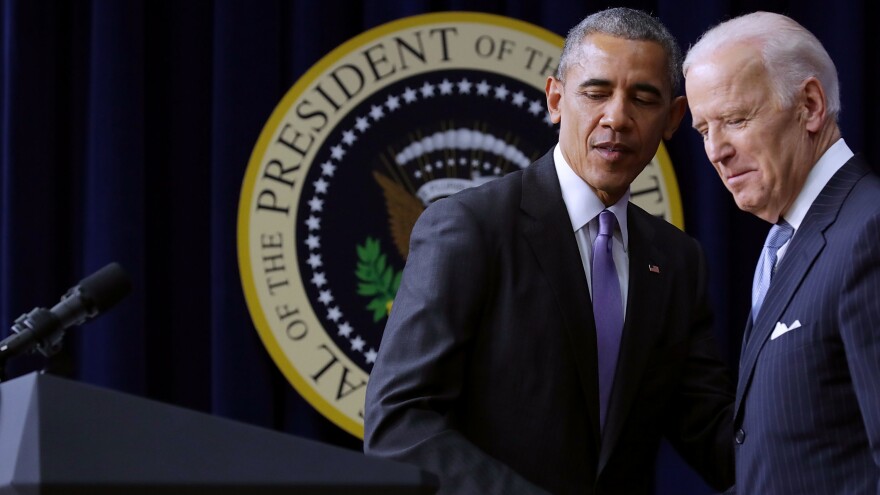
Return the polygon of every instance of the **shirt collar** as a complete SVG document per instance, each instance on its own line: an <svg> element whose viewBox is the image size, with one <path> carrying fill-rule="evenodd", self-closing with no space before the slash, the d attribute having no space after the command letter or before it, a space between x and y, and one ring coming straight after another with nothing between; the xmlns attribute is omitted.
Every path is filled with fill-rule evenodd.
<svg viewBox="0 0 880 495"><path fill-rule="evenodd" d="M813 202L831 178L854 154L841 138L830 147L820 158L810 171L803 187L792 205L783 217L796 231L804 219Z"/></svg>
<svg viewBox="0 0 880 495"><path fill-rule="evenodd" d="M562 193L563 198L574 233L579 230L599 215L602 210L607 209L615 215L622 235L622 245L627 251L628 241L627 214L627 205L631 196L629 188L616 204L606 207L591 188L577 175L565 159L558 143L554 150L554 162Z"/></svg>

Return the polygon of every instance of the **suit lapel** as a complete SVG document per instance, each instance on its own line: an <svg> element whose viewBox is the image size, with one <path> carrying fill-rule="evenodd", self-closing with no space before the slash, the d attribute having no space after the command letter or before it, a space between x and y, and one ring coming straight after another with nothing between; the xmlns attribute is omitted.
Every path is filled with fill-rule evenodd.
<svg viewBox="0 0 880 495"><path fill-rule="evenodd" d="M572 351L582 387L589 409L589 417L595 441L594 447L598 450L599 429L597 351L595 326L590 295L583 269L579 252L570 221L563 201L551 151L524 171L521 209L523 213L523 232L534 253L541 270L545 273L559 307L569 345Z"/></svg>
<svg viewBox="0 0 880 495"><path fill-rule="evenodd" d="M625 320L616 375L600 449L598 472L601 472L613 451L630 411L643 376L645 365L656 340L660 337L662 327L656 323L662 321L669 294L669 274L661 271L665 260L656 248L655 231L647 218L648 214L631 204L628 207L629 243L628 247L629 267L629 289L627 299L627 312ZM651 272L649 266L659 267L660 273Z"/></svg>
<svg viewBox="0 0 880 495"><path fill-rule="evenodd" d="M792 240L785 255L779 263L771 285L764 300L758 317L750 330L747 323L746 335L750 335L747 341L743 343L736 400L736 416L740 414L742 400L750 386L757 359L777 322L813 264L825 246L826 242L824 233L836 218L842 203L856 182L868 172L867 165L858 157L854 157L835 174L814 201L805 218Z"/></svg>
<svg viewBox="0 0 880 495"><path fill-rule="evenodd" d="M750 385L756 361L771 332L814 261L825 245L825 241L818 223L809 224L805 222L797 232L784 258L779 264L758 316L752 325L748 341L744 343L738 382L742 384L737 389L737 413L742 398Z"/></svg>

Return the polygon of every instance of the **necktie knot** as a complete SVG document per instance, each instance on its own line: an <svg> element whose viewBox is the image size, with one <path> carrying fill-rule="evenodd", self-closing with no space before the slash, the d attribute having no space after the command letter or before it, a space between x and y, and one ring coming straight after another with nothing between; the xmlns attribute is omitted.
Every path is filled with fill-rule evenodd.
<svg viewBox="0 0 880 495"><path fill-rule="evenodd" d="M765 244L766 247L774 250L778 250L783 245L792 237L794 230L792 226L783 220L781 220L771 228L768 234Z"/></svg>
<svg viewBox="0 0 880 495"><path fill-rule="evenodd" d="M599 235L612 236L617 223L615 215L610 211L606 209L599 213Z"/></svg>

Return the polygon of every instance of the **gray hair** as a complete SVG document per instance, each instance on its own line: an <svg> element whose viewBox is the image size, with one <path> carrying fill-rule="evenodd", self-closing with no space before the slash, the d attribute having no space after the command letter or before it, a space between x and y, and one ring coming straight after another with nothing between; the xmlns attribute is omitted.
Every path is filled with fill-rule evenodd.
<svg viewBox="0 0 880 495"><path fill-rule="evenodd" d="M803 82L810 77L818 79L825 91L828 115L836 121L841 109L839 83L836 67L822 44L811 32L789 17L779 14L767 12L755 12L728 20L705 32L689 50L683 65L684 76L695 60L706 57L719 48L735 44L749 44L757 47L779 103L786 108L790 107Z"/></svg>
<svg viewBox="0 0 880 495"><path fill-rule="evenodd" d="M681 67L682 54L677 41L658 19L642 11L623 7L617 7L600 11L590 15L569 31L567 35L557 69L556 78L563 82L568 68L573 62L574 54L586 36L598 33L631 40L650 41L660 44L666 54L668 78L673 96L679 92L682 78Z"/></svg>

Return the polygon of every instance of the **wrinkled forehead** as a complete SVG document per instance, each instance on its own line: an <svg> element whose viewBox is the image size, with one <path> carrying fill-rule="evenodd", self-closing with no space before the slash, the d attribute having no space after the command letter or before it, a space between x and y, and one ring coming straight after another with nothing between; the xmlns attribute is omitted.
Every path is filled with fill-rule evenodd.
<svg viewBox="0 0 880 495"><path fill-rule="evenodd" d="M584 79L599 79L621 84L651 84L667 94L671 94L671 82L669 78L667 56L662 46L658 42L645 40L634 40L596 33L585 37L575 51L564 76L566 81L581 84Z"/></svg>

